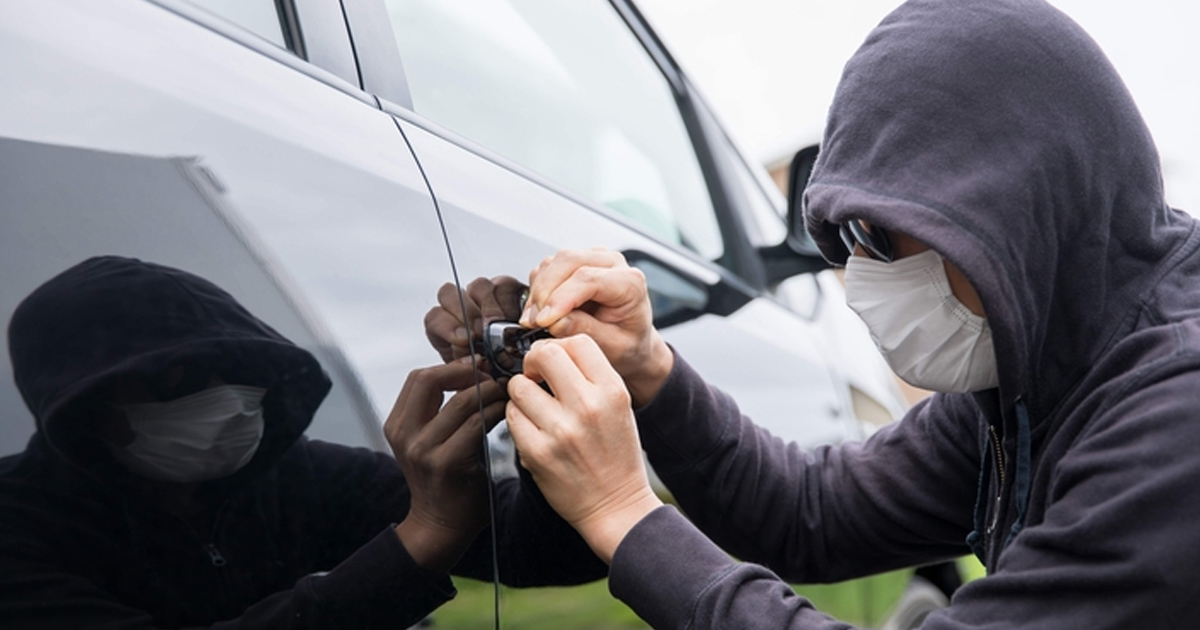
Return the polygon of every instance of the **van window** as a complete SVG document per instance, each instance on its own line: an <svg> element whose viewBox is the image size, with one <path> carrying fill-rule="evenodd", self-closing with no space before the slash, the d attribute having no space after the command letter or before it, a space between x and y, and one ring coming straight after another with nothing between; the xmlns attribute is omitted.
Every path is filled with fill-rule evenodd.
<svg viewBox="0 0 1200 630"><path fill-rule="evenodd" d="M276 0L187 0L192 4L196 5L246 29L282 48L288 48Z"/></svg>
<svg viewBox="0 0 1200 630"><path fill-rule="evenodd" d="M603 0L385 0L403 61L415 111L554 181L581 196L615 211L661 239L690 249L712 261L723 255L724 246L707 186L669 82L612 6Z"/></svg>

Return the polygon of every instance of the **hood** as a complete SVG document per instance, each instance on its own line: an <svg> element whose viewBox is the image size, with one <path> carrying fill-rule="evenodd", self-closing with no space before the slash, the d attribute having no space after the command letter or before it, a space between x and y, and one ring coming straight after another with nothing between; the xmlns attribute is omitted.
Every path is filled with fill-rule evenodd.
<svg viewBox="0 0 1200 630"><path fill-rule="evenodd" d="M859 218L926 243L962 270L980 295L993 333L1003 405L1023 397L1033 414L1046 415L1112 341L1157 284L1169 260L1194 228L1192 218L1165 205L1158 154L1129 92L1101 50L1079 26L1047 3L1035 0L913 0L886 17L846 65L829 114L821 151L804 196L806 226L828 260L843 265L848 254L837 235L838 224Z"/></svg>
<svg viewBox="0 0 1200 630"><path fill-rule="evenodd" d="M109 256L88 259L44 283L18 305L8 328L8 339L15 383L38 424L38 436L55 455L93 472L116 466L95 434L94 424L100 416L108 386L120 375L153 375L179 363L194 362L210 365L226 382L267 388L264 400L264 436L252 461L233 477L244 477L271 465L304 432L331 385L316 359L248 312L232 296L205 279L177 269L128 258Z"/></svg>

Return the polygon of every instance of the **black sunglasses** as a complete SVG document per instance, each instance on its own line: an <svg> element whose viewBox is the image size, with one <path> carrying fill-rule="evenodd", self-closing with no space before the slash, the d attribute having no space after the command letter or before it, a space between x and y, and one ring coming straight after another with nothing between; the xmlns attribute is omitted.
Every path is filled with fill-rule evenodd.
<svg viewBox="0 0 1200 630"><path fill-rule="evenodd" d="M889 263L895 260L891 242L886 232L881 228L874 226L868 229L857 220L850 220L840 226L840 236L852 256L856 245L861 246L870 258L883 262Z"/></svg>
<svg viewBox="0 0 1200 630"><path fill-rule="evenodd" d="M523 359L536 341L552 337L546 329L527 329L514 322L495 321L487 324L482 338L475 341L473 345L474 350L484 356L487 360L492 374L495 378L508 377L521 373L523 369Z"/></svg>

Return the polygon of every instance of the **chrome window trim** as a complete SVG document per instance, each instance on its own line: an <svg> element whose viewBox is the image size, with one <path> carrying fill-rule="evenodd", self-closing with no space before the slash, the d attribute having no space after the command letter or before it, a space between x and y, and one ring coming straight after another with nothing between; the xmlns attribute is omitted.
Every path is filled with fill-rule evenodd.
<svg viewBox="0 0 1200 630"><path fill-rule="evenodd" d="M362 86L365 91L411 110L413 106L412 98L399 48L395 38L389 16L382 0L342 0L346 23L348 27L358 63Z"/></svg>
<svg viewBox="0 0 1200 630"><path fill-rule="evenodd" d="M340 0L292 0L293 11L299 27L299 36L304 45L305 57L309 63L326 70L355 86L361 86L354 50Z"/></svg>
<svg viewBox="0 0 1200 630"><path fill-rule="evenodd" d="M641 13L634 4L625 0L608 0L615 10L663 74L677 97L682 96L687 92L680 69L655 33L650 29Z"/></svg>
<svg viewBox="0 0 1200 630"><path fill-rule="evenodd" d="M313 64L229 21L208 12L184 0L145 0L150 3L249 48L366 104L376 106L376 100L356 85L351 83L329 71Z"/></svg>

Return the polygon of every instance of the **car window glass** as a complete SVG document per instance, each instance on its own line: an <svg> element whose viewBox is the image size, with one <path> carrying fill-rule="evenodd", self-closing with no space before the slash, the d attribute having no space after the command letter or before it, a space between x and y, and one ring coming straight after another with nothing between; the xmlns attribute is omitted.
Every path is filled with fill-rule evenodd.
<svg viewBox="0 0 1200 630"><path fill-rule="evenodd" d="M387 0L386 4L402 56L415 111L620 214L661 239L686 247L713 261L725 251L708 190L693 146L667 79L612 7L602 0L455 0Z"/></svg>
<svg viewBox="0 0 1200 630"><path fill-rule="evenodd" d="M187 0L191 3L232 22L260 36L281 48L287 47L282 24L275 0Z"/></svg>

